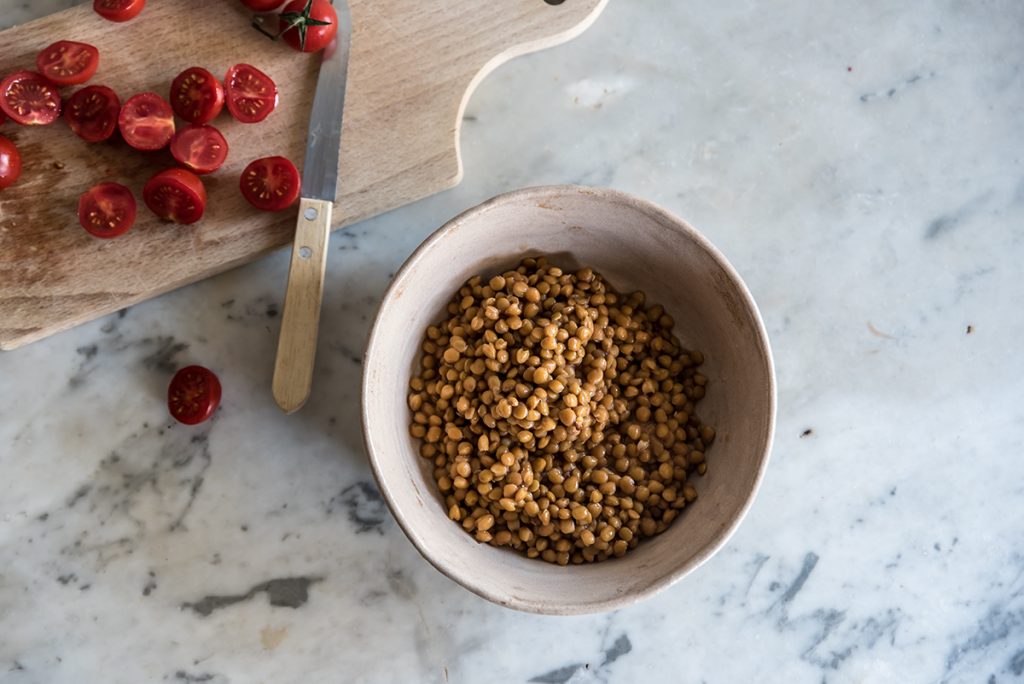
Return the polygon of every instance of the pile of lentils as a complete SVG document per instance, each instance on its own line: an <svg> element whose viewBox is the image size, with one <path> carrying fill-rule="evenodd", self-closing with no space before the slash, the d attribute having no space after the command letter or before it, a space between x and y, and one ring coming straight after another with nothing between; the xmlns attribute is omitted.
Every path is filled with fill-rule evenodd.
<svg viewBox="0 0 1024 684"><path fill-rule="evenodd" d="M698 494L689 478L706 473L705 451L716 433L695 414L695 405L704 397L707 380L698 370L703 361L701 352L683 349L672 331L674 321L659 305L647 306L644 293L619 294L591 267L568 273L541 257L524 259L518 267L485 281L478 276L467 281L448 304L446 320L426 330L419 371L410 382L411 435L421 441L420 454L434 464L433 474L451 518L481 542L504 547L560 565L598 561L625 554L643 539L661 533Z"/></svg>

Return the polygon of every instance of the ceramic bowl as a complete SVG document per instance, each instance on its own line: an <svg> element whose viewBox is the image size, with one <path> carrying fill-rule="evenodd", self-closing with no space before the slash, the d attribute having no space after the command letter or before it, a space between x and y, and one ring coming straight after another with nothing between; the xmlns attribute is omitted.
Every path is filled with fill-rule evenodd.
<svg viewBox="0 0 1024 684"><path fill-rule="evenodd" d="M441 572L482 597L510 608L545 614L580 614L616 609L657 593L695 569L721 548L750 508L768 461L775 421L775 382L768 339L756 305L738 274L712 244L685 221L646 201L614 190L560 186L525 189L498 196L456 217L430 236L403 265L385 294L365 354L362 409L366 445L380 490L398 523L421 554ZM544 254L563 268L594 267L619 291L644 290L649 304L661 303L676 321L675 331L685 347L702 351L706 358L702 371L709 379L707 395L698 406L699 415L718 432L707 453L708 473L694 481L700 496L662 535L645 540L624 556L596 563L562 567L478 542L447 516L444 502L408 428L411 416L405 398L425 328L439 320L452 294L472 275L490 276L515 265L524 257Z"/></svg>

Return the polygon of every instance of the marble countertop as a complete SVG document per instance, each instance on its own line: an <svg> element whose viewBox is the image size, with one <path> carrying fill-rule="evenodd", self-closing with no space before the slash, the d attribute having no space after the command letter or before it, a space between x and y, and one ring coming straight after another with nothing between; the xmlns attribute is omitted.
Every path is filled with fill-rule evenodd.
<svg viewBox="0 0 1024 684"><path fill-rule="evenodd" d="M544 682L1015 682L1024 676L1024 359L1024 278L1024 52L1021 47L1024 5L1014 0L739 3L618 0L579 40L513 61L487 78L470 101L462 137L466 180L457 188L333 235L316 383L310 405L294 417L281 416L268 392L288 256L283 253L0 357L0 683L76 682ZM780 413L774 454L758 499L738 533L713 560L657 598L611 614L561 619L521 614L486 603L440 575L420 558L381 503L362 448L358 413L361 346L388 279L421 240L446 219L490 196L520 186L563 182L606 185L648 197L687 218L723 250L747 281L764 314L777 362ZM217 418L197 430L171 424L163 398L171 372L192 361L217 368L226 390ZM17 23L72 3L0 1L0 24Z"/></svg>

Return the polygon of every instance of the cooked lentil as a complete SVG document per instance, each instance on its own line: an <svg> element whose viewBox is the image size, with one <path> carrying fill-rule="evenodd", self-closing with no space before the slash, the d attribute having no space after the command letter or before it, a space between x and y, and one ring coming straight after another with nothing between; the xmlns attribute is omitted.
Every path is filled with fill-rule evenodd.
<svg viewBox="0 0 1024 684"><path fill-rule="evenodd" d="M697 369L705 359L699 351L683 349L672 331L675 321L658 305L647 305L644 293L619 294L591 267L568 273L539 257L524 259L517 268L489 278L473 277L449 301L445 320L426 329L418 374L411 379L408 403L412 416L409 434L421 441L420 454L433 463L433 474L451 518L482 543L508 547L531 557L562 565L596 561L623 555L643 540L661 533L698 494L690 479L707 471L707 450L716 435L694 412L709 382Z"/></svg>

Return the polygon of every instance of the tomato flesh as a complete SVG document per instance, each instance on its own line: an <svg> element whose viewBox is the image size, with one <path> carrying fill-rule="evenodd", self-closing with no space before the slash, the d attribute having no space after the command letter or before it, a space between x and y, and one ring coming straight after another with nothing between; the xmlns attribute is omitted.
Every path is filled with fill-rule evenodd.
<svg viewBox="0 0 1024 684"><path fill-rule="evenodd" d="M269 76L249 64L239 64L230 68L224 80L226 103L229 111L235 119L242 123L255 123L263 120L277 107L278 93L275 82Z"/></svg>
<svg viewBox="0 0 1024 684"><path fill-rule="evenodd" d="M252 162L243 170L240 180L240 187L243 195L255 208L267 211L278 211L293 205L298 198L301 188L301 180L295 165L287 158L276 156L258 159Z"/></svg>
<svg viewBox="0 0 1024 684"><path fill-rule="evenodd" d="M137 214L137 203L131 191L123 185L111 182L105 182L94 186L80 196L78 207L78 218L82 227L93 236L101 238L112 238L127 232L134 224Z"/></svg>
<svg viewBox="0 0 1024 684"><path fill-rule="evenodd" d="M180 369L171 380L168 390L168 408L172 417L185 425L196 425L209 419L219 406L222 393L220 381L214 373L205 367L194 365Z"/></svg>
<svg viewBox="0 0 1024 684"><path fill-rule="evenodd" d="M172 108L163 98L153 92L136 94L128 99L121 108L118 119L118 126L125 141L133 148L144 151L150 151L162 149L169 143L175 132L175 127Z"/></svg>
<svg viewBox="0 0 1024 684"><path fill-rule="evenodd" d="M337 34L337 17L336 12L329 0L292 0L283 8L279 18L279 30L284 41L295 49L304 52L317 52L328 46Z"/></svg>
<svg viewBox="0 0 1024 684"><path fill-rule="evenodd" d="M176 115L189 122L197 124L207 123L219 115L224 105L225 96L224 89L219 80L207 70L199 67L192 67L179 74L172 83L170 93L170 102Z"/></svg>
<svg viewBox="0 0 1024 684"><path fill-rule="evenodd" d="M53 83L61 86L82 84L88 81L96 72L99 62L99 51L93 45L72 41L58 41L49 46L39 53L36 62L39 73Z"/></svg>
<svg viewBox="0 0 1024 684"><path fill-rule="evenodd" d="M4 136L0 135L0 190L8 187L18 180L20 176L22 167L21 156L14 143Z"/></svg>
<svg viewBox="0 0 1024 684"><path fill-rule="evenodd" d="M81 138L89 142L99 142L109 139L117 127L121 107L119 99L113 90L105 86L88 86L76 92L67 100L64 110L64 118L73 132Z"/></svg>
<svg viewBox="0 0 1024 684"><path fill-rule="evenodd" d="M93 7L94 11L101 16L113 22L126 22L136 17L144 8L145 4L145 0L94 0Z"/></svg>
<svg viewBox="0 0 1024 684"><path fill-rule="evenodd" d="M182 224L191 224L201 219L205 209L207 196L202 181L193 173L184 169L172 168L158 173L149 180L144 187L143 198L148 208L159 218Z"/></svg>
<svg viewBox="0 0 1024 684"><path fill-rule="evenodd" d="M61 111L61 99L56 87L40 74L28 71L18 71L0 81L0 108L14 121L23 125L47 125L59 118Z"/></svg>
<svg viewBox="0 0 1024 684"><path fill-rule="evenodd" d="M205 125L189 125L179 130L172 139L170 150L176 161L197 174L206 174L215 171L221 167L226 159L229 147L226 140L216 127Z"/></svg>

